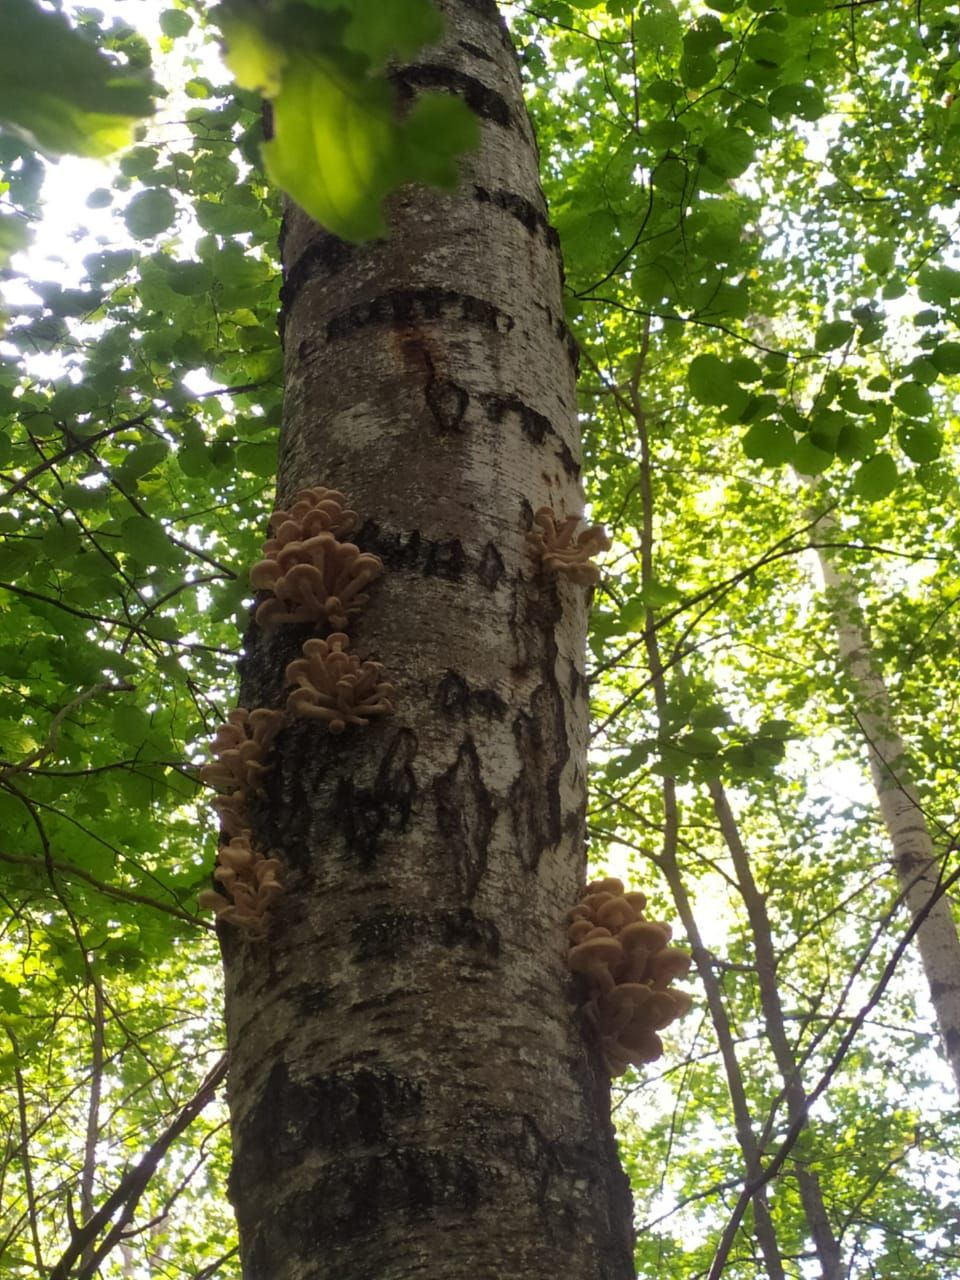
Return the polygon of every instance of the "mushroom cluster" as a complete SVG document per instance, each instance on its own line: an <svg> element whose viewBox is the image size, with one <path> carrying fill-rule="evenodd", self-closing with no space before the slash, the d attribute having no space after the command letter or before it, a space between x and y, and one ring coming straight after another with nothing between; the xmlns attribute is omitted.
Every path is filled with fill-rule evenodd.
<svg viewBox="0 0 960 1280"><path fill-rule="evenodd" d="M651 1062L662 1056L663 1044L657 1032L692 1008L692 998L687 992L669 987L673 979L687 975L692 961L688 952L670 946L671 928L665 923L647 920L643 913L647 901L641 892L625 892L621 880L611 877L588 884L580 902L568 912L569 968L584 975L592 991L585 1011L597 1029L606 1065L613 1076L623 1075L628 1066Z"/></svg>
<svg viewBox="0 0 960 1280"><path fill-rule="evenodd" d="M581 585L593 585L600 579L600 569L590 558L610 546L605 530L600 525L590 526L574 537L574 532L581 519L575 515L568 516L559 522L551 507L538 508L533 517L533 527L527 535L528 543L546 570L556 572Z"/></svg>
<svg viewBox="0 0 960 1280"><path fill-rule="evenodd" d="M249 831L245 830L218 849L214 878L222 887L222 892L212 889L202 891L198 898L201 907L212 909L218 918L229 922L240 929L250 939L264 938L270 904L283 890L278 875L281 865L278 859L263 855L251 846Z"/></svg>
<svg viewBox="0 0 960 1280"><path fill-rule="evenodd" d="M287 683L298 685L288 696L286 706L292 714L325 720L330 733L341 734L349 724L368 725L370 717L393 713L391 698L394 688L382 679L383 665L372 661L361 661L358 656L348 653L349 638L338 631L326 639L312 638L303 643L302 657L287 665L285 676Z"/></svg>
<svg viewBox="0 0 960 1280"><path fill-rule="evenodd" d="M226 722L216 731L211 747L215 759L200 769L200 779L220 791L248 790L262 795L262 779L271 767L267 762L267 756L274 739L282 727L284 718L282 711L260 708L251 711L238 707L229 712Z"/></svg>
<svg viewBox="0 0 960 1280"><path fill-rule="evenodd" d="M290 540L252 567L250 574L251 584L257 589L269 590L273 594L261 603L256 612L256 621L264 627L286 623L325 623L337 630L346 626L350 618L358 614L369 598L362 590L383 572L383 562L375 555L362 553L356 545L338 540L334 533L326 530L301 540Z"/></svg>
<svg viewBox="0 0 960 1280"><path fill-rule="evenodd" d="M282 889L279 861L252 847L247 803L251 794L263 794L264 775L270 770L269 752L289 713L323 720L332 734L342 733L348 725L368 725L371 717L391 713L393 688L382 679L382 666L346 652L349 642L343 630L369 600L363 589L383 572L382 560L341 539L358 525L359 518L342 493L319 486L298 491L289 506L273 511L262 558L249 572L253 587L272 593L256 608L256 622L265 627L287 623L311 623L333 631L326 640L315 637L304 642L301 657L287 666L286 681L297 687L287 695L286 710L235 708L218 731L212 745L214 759L200 770L200 777L219 792L211 804L220 817L222 835L214 878L221 888L203 891L199 903L214 910L218 918L239 926L247 938L264 938L269 904Z"/></svg>
<svg viewBox="0 0 960 1280"><path fill-rule="evenodd" d="M265 557L273 557L281 548L294 541L304 541L325 530L339 537L353 530L359 521L357 513L347 508L345 496L341 492L317 486L299 491L294 497L289 509L275 509L270 518L270 527L274 534L264 543L263 552Z"/></svg>

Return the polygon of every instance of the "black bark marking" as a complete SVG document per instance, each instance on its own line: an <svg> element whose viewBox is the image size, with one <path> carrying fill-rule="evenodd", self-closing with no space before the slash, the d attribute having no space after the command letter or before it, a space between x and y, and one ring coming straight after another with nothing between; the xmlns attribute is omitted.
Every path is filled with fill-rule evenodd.
<svg viewBox="0 0 960 1280"><path fill-rule="evenodd" d="M433 785L436 798L438 829L446 839L453 856L457 885L466 899L472 898L487 868L489 840L496 814L495 802L483 781L479 757L473 739L468 736L461 745L455 762L447 771L435 779Z"/></svg>
<svg viewBox="0 0 960 1280"><path fill-rule="evenodd" d="M559 790L560 777L569 755L563 702L555 680L538 685L531 699L529 715L521 711L514 720L513 731L521 769L510 789L509 805L521 863L527 871L535 871L543 852L559 842L564 832Z"/></svg>
<svg viewBox="0 0 960 1280"><path fill-rule="evenodd" d="M505 98L478 79L457 69L436 64L420 64L402 68L390 76L400 93L401 98L407 101L411 100L418 89L445 89L461 97L476 115L504 127L511 126L511 110Z"/></svg>
<svg viewBox="0 0 960 1280"><path fill-rule="evenodd" d="M477 1211L484 1188L492 1187L500 1180L498 1170L472 1161L460 1154L411 1145L389 1145L385 1151L348 1154L334 1160L314 1176L311 1187L288 1198L271 1220L263 1220L262 1234L245 1252L245 1274L265 1280L274 1273L272 1267L278 1257L308 1257L312 1254L329 1254L330 1246L351 1246L352 1252L367 1248L380 1223L398 1218L407 1223L432 1218L444 1212L469 1213ZM332 1274L326 1264L315 1273L318 1279Z"/></svg>
<svg viewBox="0 0 960 1280"><path fill-rule="evenodd" d="M356 961L361 962L372 958L393 959L413 949L420 949L424 943L435 943L452 950L460 948L477 953L492 961L500 953L500 934L493 921L477 916L471 908L462 908L428 911L382 909L357 922L351 930L351 941L356 948Z"/></svg>
<svg viewBox="0 0 960 1280"><path fill-rule="evenodd" d="M303 983L287 988L283 994L283 998L292 1005L303 1018L310 1019L332 1007L333 989L323 984L317 983Z"/></svg>
<svg viewBox="0 0 960 1280"><path fill-rule="evenodd" d="M433 576L457 583L462 580L466 566L466 556L463 546L457 538L442 542L429 542L423 567L423 576Z"/></svg>
<svg viewBox="0 0 960 1280"><path fill-rule="evenodd" d="M426 322L462 323L473 324L493 332L508 332L514 328L515 320L486 300L452 290L436 288L395 289L351 306L329 320L326 329L326 339L330 342L347 337L373 325L385 325L393 328L408 327Z"/></svg>
<svg viewBox="0 0 960 1280"><path fill-rule="evenodd" d="M544 213L531 203L516 193L500 190L492 192L481 186L475 184L474 191L477 202L491 204L518 220L530 234L541 231L548 244L558 254L560 250L559 234L549 223Z"/></svg>
<svg viewBox="0 0 960 1280"><path fill-rule="evenodd" d="M425 397L440 433L458 432L462 430L464 417L468 406L470 397L466 389L449 379L442 376L438 377L432 373L426 388Z"/></svg>
<svg viewBox="0 0 960 1280"><path fill-rule="evenodd" d="M402 831L406 828L417 792L417 787L412 765L417 753L418 744L416 736L409 730L401 729L395 735L381 762L372 789L359 786L349 777L341 778L335 792L330 816L343 835L348 849L357 855L362 869L369 869L379 851L380 838L385 831Z"/></svg>
<svg viewBox="0 0 960 1280"><path fill-rule="evenodd" d="M435 705L441 713L452 718L466 718L477 713L489 719L504 719L508 706L495 690L485 688L471 689L467 681L458 672L448 669L438 685L435 697Z"/></svg>
<svg viewBox="0 0 960 1280"><path fill-rule="evenodd" d="M556 333L559 340L563 343L575 375L578 376L579 372L580 346L572 332L561 318L557 320L556 327Z"/></svg>
<svg viewBox="0 0 960 1280"><path fill-rule="evenodd" d="M460 582L467 567L466 553L458 539L441 542L424 539L418 531L388 531L368 519L358 533L357 540L362 549L379 555L388 570L419 571L425 576L433 576Z"/></svg>
<svg viewBox="0 0 960 1280"><path fill-rule="evenodd" d="M480 559L477 569L477 575L482 585L489 591L494 591L506 571L504 560L496 547L492 542L488 542L485 547Z"/></svg>
<svg viewBox="0 0 960 1280"><path fill-rule="evenodd" d="M587 697L589 693L589 683L585 674L579 670L575 664L571 663L569 685L571 700L576 701L583 697Z"/></svg>
<svg viewBox="0 0 960 1280"><path fill-rule="evenodd" d="M332 278L352 262L357 252L356 247L330 233L318 232L297 260L284 273L284 278L279 291L280 304L279 325L282 338L287 315L304 286L313 279L321 275L326 279Z"/></svg>
<svg viewBox="0 0 960 1280"><path fill-rule="evenodd" d="M516 414L523 434L532 444L540 446L548 436L552 437L553 448L566 473L575 478L580 475L580 467L567 444L561 438L547 417L525 404L517 395L502 395L487 392L479 397L495 425L502 425L509 415Z"/></svg>
<svg viewBox="0 0 960 1280"><path fill-rule="evenodd" d="M494 60L486 50L466 40L458 40L459 46L472 56L478 59L489 62L494 62Z"/></svg>
<svg viewBox="0 0 960 1280"><path fill-rule="evenodd" d="M521 1129L518 1142L517 1163L530 1172L536 1182L536 1199L539 1208L543 1211L548 1209L548 1197L551 1180L557 1175L564 1176L565 1169L556 1144L547 1139L531 1115L524 1113L521 1118Z"/></svg>
<svg viewBox="0 0 960 1280"><path fill-rule="evenodd" d="M303 1081L292 1080L285 1062L278 1062L271 1070L260 1097L243 1120L240 1139L245 1150L258 1152L258 1161L249 1166L235 1160L229 1186L233 1197L262 1194L262 1188L302 1161L304 1152L328 1149L340 1150L359 1144L379 1144L387 1140L400 1124L422 1111L421 1089L412 1081L388 1071L365 1068L321 1074Z"/></svg>

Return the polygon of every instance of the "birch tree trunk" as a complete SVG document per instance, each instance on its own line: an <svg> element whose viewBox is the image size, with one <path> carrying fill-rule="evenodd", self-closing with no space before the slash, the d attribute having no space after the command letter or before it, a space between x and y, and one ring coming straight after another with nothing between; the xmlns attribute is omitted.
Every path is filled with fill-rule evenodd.
<svg viewBox="0 0 960 1280"><path fill-rule="evenodd" d="M466 159L456 195L407 188L393 200L389 240L353 249L290 208L285 219L282 311L287 395L279 467L280 505L302 487L319 484L343 490L362 518L356 542L386 565L351 630L352 651L385 664L397 713L334 738L319 721L299 720L281 733L266 796L251 812L257 843L280 851L285 885L265 944L244 943L223 929L234 1163L231 1181L246 1280L480 1280L625 1280L633 1275L629 1189L614 1152L606 1072L576 1017L561 921L583 882L587 716L584 658L587 589L542 573L525 543L534 510L548 504L560 515L582 511L573 342L564 325L558 247L538 184L536 150L512 47L493 0L443 0L445 40L395 75L404 97L437 85L462 95L481 120L483 148ZM285 665L298 656L306 629L250 627L240 699L246 707L282 705Z"/></svg>
<svg viewBox="0 0 960 1280"><path fill-rule="evenodd" d="M942 891L942 866L935 856L934 844L916 791L911 781L907 748L897 730L893 707L879 666L873 654L856 587L826 547L817 549L841 658L854 685L857 723L868 748L871 775L881 813L892 847L892 861L903 897L912 919L920 919L916 940L946 1056L960 1091L960 942L949 899ZM830 541L839 540L839 529L830 512L820 517L816 529Z"/></svg>

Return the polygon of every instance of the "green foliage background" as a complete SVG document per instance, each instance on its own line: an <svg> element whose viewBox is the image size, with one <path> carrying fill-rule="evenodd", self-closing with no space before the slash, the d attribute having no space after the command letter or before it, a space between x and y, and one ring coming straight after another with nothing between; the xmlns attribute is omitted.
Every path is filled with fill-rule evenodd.
<svg viewBox="0 0 960 1280"><path fill-rule="evenodd" d="M952 7L781 0L572 4L503 5L517 40L566 264L568 316L582 346L581 388L591 509L615 539L595 601L591 659L595 705L592 854L649 891L665 918L695 924L717 985L739 1080L764 1158L774 1157L789 1125L758 998L756 923L720 832L709 787L727 789L766 915L787 1033L808 1090L828 1086L767 1192L786 1276L815 1273L796 1173L814 1169L850 1276L933 1280L960 1269L955 1110L917 966L895 950L907 927L866 774L857 695L842 667L812 548L825 540L860 596L945 875L955 870L957 830L958 417L960 262L956 249L960 23ZM185 1L161 12L151 37L82 9L73 13L109 85L125 86L109 127L147 112L150 71L172 89L158 116L86 198L90 219L114 211L110 236L79 238L83 267L39 261L9 267L0 377L0 865L5 920L0 941L0 1070L3 1080L0 1272L13 1277L47 1275L70 1245L71 1221L86 1222L193 1097L221 1054L216 941L194 904L209 875L215 838L195 778L204 743L230 702L247 582L273 492L281 386L276 324L278 195L262 168L259 84L283 60L283 33L255 31L240 89L203 54L204 6ZM620 1082L615 1110L637 1199L639 1276L706 1277L745 1178L714 1015L699 988L696 1009L672 1036L664 1062ZM222 1109L214 1103L180 1136L129 1211L128 1234L103 1264L102 1275L238 1275L225 1188L227 1155ZM386 179L334 199L327 169L309 199L334 200L345 236L377 232L383 192L405 177L451 180L450 158L471 139L452 117L439 153L414 156L397 147L380 69L392 39L360 5L328 2L319 90L287 82L337 119L336 78L360 76L374 115L351 126L394 158ZM48 155L92 135L81 113L105 110L98 98L32 109L62 132L25 131L0 94L1 250L17 248L40 215ZM750 1212L724 1261L724 1276L752 1278L763 1271ZM841 1040L885 971L890 984L842 1054ZM839 530L825 537L813 517L829 509Z"/></svg>

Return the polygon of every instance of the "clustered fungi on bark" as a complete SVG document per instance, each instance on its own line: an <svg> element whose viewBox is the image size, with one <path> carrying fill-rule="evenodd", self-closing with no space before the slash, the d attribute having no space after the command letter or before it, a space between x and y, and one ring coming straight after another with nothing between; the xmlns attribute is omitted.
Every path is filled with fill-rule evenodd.
<svg viewBox="0 0 960 1280"><path fill-rule="evenodd" d="M533 515L533 528L527 533L527 540L531 549L539 558L544 569L555 572L578 584L592 586L600 579L600 569L590 558L610 546L604 527L598 525L590 526L574 537L574 531L581 520L578 515L570 515L559 521L552 508L545 506L538 509Z"/></svg>
<svg viewBox="0 0 960 1280"><path fill-rule="evenodd" d="M356 527L358 519L340 492L317 487L297 492L289 509L275 509L270 518L271 534L263 545L263 557L250 572L252 586L272 592L255 611L255 621L262 627L309 622L318 627L335 629L331 635L306 639L299 658L286 666L286 683L297 686L286 698L285 709L233 709L211 743L215 759L201 769L200 777L219 792L211 804L220 817L222 834L213 878L221 888L202 891L198 902L251 940L265 938L271 902L282 892L282 861L253 847L247 809L248 796L263 794L263 777L272 768L269 757L273 742L292 714L322 720L332 734L340 734L350 725L368 726L371 717L391 714L393 687L382 679L383 666L346 652L350 642L343 630L369 599L362 589L382 574L382 560L339 538Z"/></svg>
<svg viewBox="0 0 960 1280"><path fill-rule="evenodd" d="M672 934L669 924L645 919L643 912L647 900L641 892L626 892L619 878L606 878L587 885L580 902L567 913L569 942L568 965L573 972L584 975L591 994L584 1011L597 1030L604 1059L612 1076L622 1075L630 1064L638 1066L660 1058L664 1046L657 1032L690 1010L693 1001L688 992L670 987L673 979L687 975L692 960L688 952L669 945Z"/></svg>
<svg viewBox="0 0 960 1280"><path fill-rule="evenodd" d="M356 544L339 542L334 533L323 531L311 537L287 542L273 554L254 565L250 574L251 584L257 589L267 589L273 593L256 609L256 622L265 627L288 623L326 623L337 629L347 626L350 619L358 615L369 598L362 590L383 572L383 562L375 555L361 553Z"/></svg>
<svg viewBox="0 0 960 1280"><path fill-rule="evenodd" d="M215 760L200 769L201 780L217 789L248 790L256 794L262 794L262 779L271 767L267 760L268 753L274 739L283 726L284 718L282 711L261 708L251 711L238 707L228 713L227 721L217 730L211 745Z"/></svg>
<svg viewBox="0 0 960 1280"><path fill-rule="evenodd" d="M367 725L371 717L392 713L392 705L389 700L395 691L392 686L381 679L383 667L380 663L360 660L357 656L346 652L350 640L343 632L336 632L326 639L312 638L303 643L301 658L288 664L285 675L287 683L299 686L287 696L286 709L294 714L323 720L332 734L342 733L348 724Z"/></svg>
<svg viewBox="0 0 960 1280"><path fill-rule="evenodd" d="M278 875L282 865L277 858L268 857L251 846L250 831L246 830L218 848L217 864L213 877L225 891L205 890L199 896L200 906L213 910L218 920L230 922L252 940L265 937L268 911L271 901L283 891Z"/></svg>

